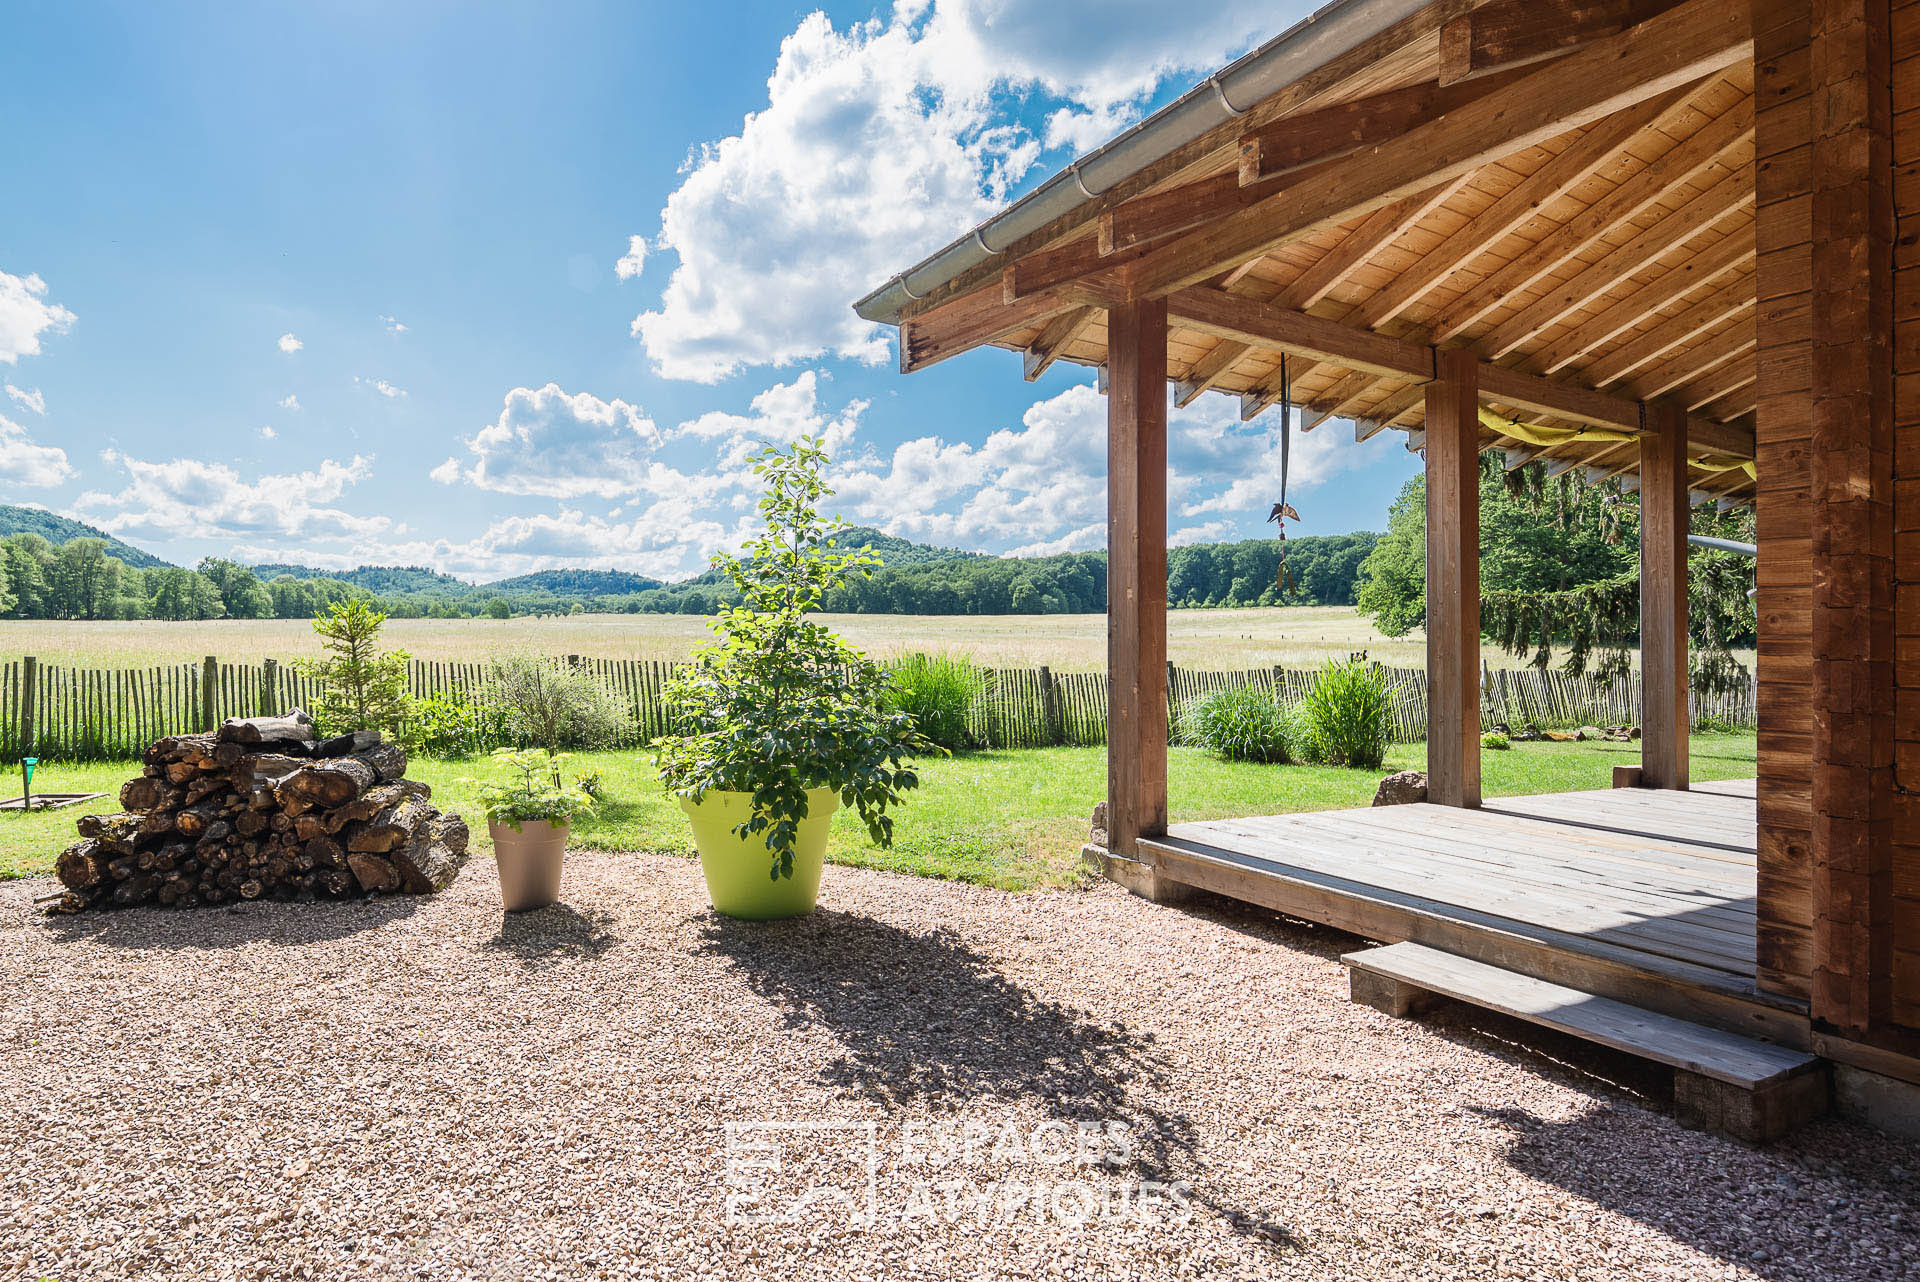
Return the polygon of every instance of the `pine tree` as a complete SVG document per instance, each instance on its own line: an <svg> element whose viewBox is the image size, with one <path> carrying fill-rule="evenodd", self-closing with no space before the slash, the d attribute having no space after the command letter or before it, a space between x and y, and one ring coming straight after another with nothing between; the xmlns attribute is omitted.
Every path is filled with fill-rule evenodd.
<svg viewBox="0 0 1920 1282"><path fill-rule="evenodd" d="M410 716L412 703L408 679L409 654L404 651L382 651L378 645L378 633L388 616L372 608L364 599L356 598L333 605L327 614L316 616L312 623L330 657L322 660L300 660L298 670L320 682L323 690L312 711L317 723L331 735L360 730L378 730L393 737Z"/></svg>

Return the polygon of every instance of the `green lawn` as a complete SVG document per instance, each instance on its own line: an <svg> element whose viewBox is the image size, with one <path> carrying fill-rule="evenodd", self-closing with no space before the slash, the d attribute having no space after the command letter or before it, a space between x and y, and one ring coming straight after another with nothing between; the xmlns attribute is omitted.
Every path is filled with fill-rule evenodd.
<svg viewBox="0 0 1920 1282"><path fill-rule="evenodd" d="M923 769L923 785L898 818L894 850L877 850L850 813L836 816L829 858L839 863L962 880L1018 891L1072 882L1092 806L1104 791L1104 750L1096 747L976 753L930 764ZM1173 821L1367 805L1379 773L1307 766L1261 766L1220 762L1194 749L1175 748L1169 762ZM628 751L575 756L572 766L601 770L608 797L600 814L575 830L574 849L692 852L690 832L674 800L659 789L644 757ZM1613 765L1637 763L1639 744L1526 744L1482 754L1485 792L1495 796L1609 787ZM0 879L45 873L67 840L80 808L26 815L0 813ZM126 762L78 766L46 763L35 776L36 791L104 791L109 797L84 809L113 809L112 794L137 769ZM1693 775L1702 780L1753 776L1755 759L1753 735L1697 735L1692 742ZM485 768L485 761L419 761L409 773L431 784L438 804L477 818L471 787L458 781ZM1386 764L1389 771L1421 767L1425 745L1398 745ZM484 824L476 824L476 846L487 849Z"/></svg>

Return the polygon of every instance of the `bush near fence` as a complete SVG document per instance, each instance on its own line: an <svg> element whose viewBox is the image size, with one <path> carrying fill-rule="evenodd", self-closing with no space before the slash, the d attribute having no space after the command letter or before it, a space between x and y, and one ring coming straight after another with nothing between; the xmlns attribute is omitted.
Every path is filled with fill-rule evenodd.
<svg viewBox="0 0 1920 1282"><path fill-rule="evenodd" d="M123 760L136 758L154 738L210 728L226 717L271 713L312 704L314 683L285 663L227 664L210 657L200 664L109 670L46 666L31 658L0 665L0 758L10 763L27 754L50 760ZM969 727L977 741L998 749L1106 743L1107 679L1103 672L1056 673L1040 669L985 669L983 687L969 712ZM1641 697L1638 674L1603 683L1553 670L1490 670L1483 674L1483 724L1558 726L1637 723ZM678 663L569 657L603 679L633 709L629 746L643 745L669 728L663 692ZM1296 701L1312 682L1317 668L1276 668L1222 672L1168 667L1170 705L1174 718L1189 699L1214 690L1250 684L1265 685L1286 702ZM1423 669L1384 667L1392 699L1392 738L1397 742L1419 741L1426 730L1426 677ZM479 704L486 701L486 664L414 661L410 669L414 694L450 693ZM1726 695L1693 696L1694 715L1743 728L1755 725L1755 690L1749 685Z"/></svg>

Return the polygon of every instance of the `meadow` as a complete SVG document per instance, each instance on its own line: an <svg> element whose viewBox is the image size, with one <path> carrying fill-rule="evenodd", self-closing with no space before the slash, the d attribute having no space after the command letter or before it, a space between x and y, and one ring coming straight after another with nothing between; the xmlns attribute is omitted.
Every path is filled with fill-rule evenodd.
<svg viewBox="0 0 1920 1282"><path fill-rule="evenodd" d="M835 863L956 880L1016 891L1062 886L1078 880L1080 851L1094 804L1105 792L1105 749L1094 747L977 752L923 763L921 787L897 817L896 843L890 851L876 848L850 812L835 816L828 856ZM1382 773L1424 767L1425 744L1395 745L1380 772L1299 765L1275 766L1224 762L1194 748L1176 747L1169 752L1170 809L1173 822L1366 806ZM577 826L570 844L573 858L592 857L584 852L635 849L692 855L691 831L674 798L662 791L645 754L630 750L575 755L569 766L601 771L606 797L598 815ZM47 873L82 810L116 808L111 797L137 767L129 763L47 764L35 778L37 791L103 791L109 796L84 808L28 814L0 813L0 879ZM1639 763L1639 743L1531 743L1482 753L1484 786L1488 797L1610 787L1612 766ZM436 805L465 814L475 825L475 849L490 850L470 779L490 763L416 760L408 774L432 785ZM1755 738L1750 734L1703 734L1691 741L1692 772L1699 780L1752 777L1755 767ZM491 876L491 869L475 868L467 874ZM17 790L17 775L3 790Z"/></svg>
<svg viewBox="0 0 1920 1282"><path fill-rule="evenodd" d="M313 629L305 620L229 620L197 622L0 620L0 656L36 655L43 663L85 667L140 667L197 661L210 653L231 664L318 655ZM1308 666L1361 649L1383 664L1407 667L1425 666L1423 633L1389 639L1352 607L1306 607L1170 611L1168 658L1182 667L1215 670ZM424 660L461 661L518 648L610 659L678 659L708 637L704 617L676 615L580 615L543 618L434 620L394 618L383 630L383 641ZM855 644L878 656L914 651L966 653L990 667L1051 666L1056 672L1104 669L1107 623L1104 615L916 616L861 614L820 616ZM1483 646L1483 658L1497 667L1523 664L1492 646Z"/></svg>

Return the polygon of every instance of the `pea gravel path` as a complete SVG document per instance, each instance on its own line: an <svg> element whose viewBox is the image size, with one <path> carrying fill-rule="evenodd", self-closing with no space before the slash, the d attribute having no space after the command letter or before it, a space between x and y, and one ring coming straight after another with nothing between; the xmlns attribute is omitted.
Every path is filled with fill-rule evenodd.
<svg viewBox="0 0 1920 1282"><path fill-rule="evenodd" d="M42 920L27 903L46 881L0 885L0 1093L0 1278L1030 1278L1910 1278L1920 1274L1920 1150L1845 1123L1823 1122L1765 1153L1676 1128L1636 1063L1466 1011L1409 1023L1349 1005L1337 953L1352 940L1229 906L1159 908L1111 889L1029 896L831 868L822 912L799 922L752 927L713 918L692 863L638 854L572 858L565 906L505 921L484 859L439 899ZM791 1214L795 1223L728 1223L735 1214ZM799 1201L808 1186L846 1191L848 1201Z"/></svg>

